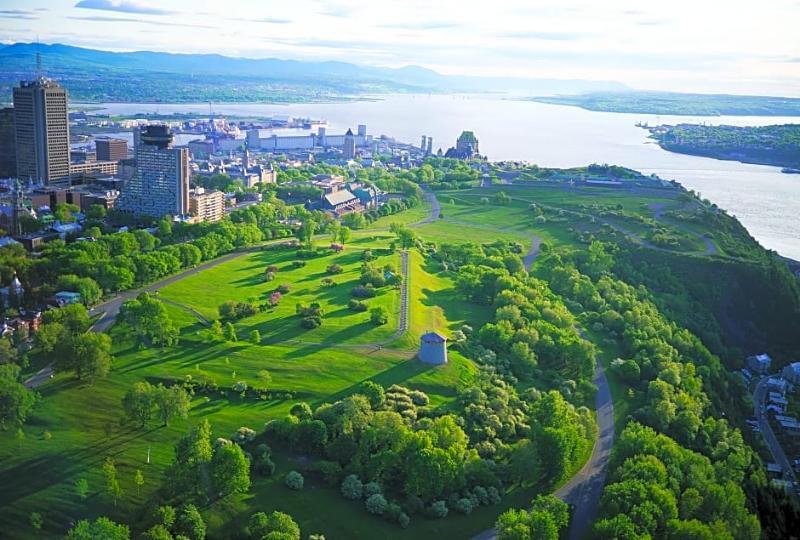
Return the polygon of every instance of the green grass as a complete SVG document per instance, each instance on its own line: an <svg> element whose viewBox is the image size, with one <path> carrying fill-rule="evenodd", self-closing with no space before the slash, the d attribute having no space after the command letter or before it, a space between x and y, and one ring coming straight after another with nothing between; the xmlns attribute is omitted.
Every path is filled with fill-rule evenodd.
<svg viewBox="0 0 800 540"><path fill-rule="evenodd" d="M347 307L353 288L359 284L362 255L365 248L375 245L371 238L361 238L346 246L342 253L304 260L306 267L292 268L292 262L298 260L294 250L263 251L246 255L186 278L161 289L159 296L196 310L209 320L218 318L218 306L229 300L262 304L279 285L286 284L291 288L277 307L235 323L240 339L246 339L252 330L259 330L264 344L284 343L291 340L311 342L330 342L339 344L370 343L389 339L398 328L399 290L389 286L378 289L377 297L365 300L369 307L384 306L391 315L386 325L376 326L369 321L369 312L356 313ZM297 303L309 304L313 302L320 302L325 313L322 326L312 330L303 329L295 309ZM400 257L397 253L376 257L371 263L380 268L389 264L399 271ZM265 282L265 267L275 265L279 268L274 281ZM344 269L343 273L331 275L325 271L330 264L338 264ZM323 286L322 280L326 278L332 278L336 284L330 287Z"/></svg>

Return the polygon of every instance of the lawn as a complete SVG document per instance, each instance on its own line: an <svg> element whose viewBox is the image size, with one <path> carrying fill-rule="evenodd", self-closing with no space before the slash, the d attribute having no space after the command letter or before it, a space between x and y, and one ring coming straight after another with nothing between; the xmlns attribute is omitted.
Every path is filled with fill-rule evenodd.
<svg viewBox="0 0 800 540"><path fill-rule="evenodd" d="M219 318L218 307L226 301L249 302L257 305L264 303L279 285L288 285L290 291L283 296L278 306L240 321L235 324L240 339L246 339L252 330L259 330L264 344L273 344L296 340L305 342L347 344L380 342L389 339L397 331L400 293L398 288L388 286L377 289L377 297L364 300L369 308L384 306L390 314L388 323L379 327L371 323L369 312L354 312L348 308L352 289L359 284L363 252L368 248L376 254L371 263L379 268L389 265L399 272L400 256L396 253L379 254L376 245L388 248L388 242L377 242L371 237L361 237L348 244L343 252L309 259L298 259L295 250L267 250L245 255L172 284L160 290L160 297L195 310L208 320ZM311 330L302 328L295 307L299 303L307 305L313 302L320 303L325 314L322 326ZM275 279L269 282L265 280L265 270L270 264L279 267ZM342 266L343 273L330 275L325 269L332 264ZM322 281L326 278L334 279L335 285L326 287ZM306 265L298 268L293 267L294 261L302 261Z"/></svg>

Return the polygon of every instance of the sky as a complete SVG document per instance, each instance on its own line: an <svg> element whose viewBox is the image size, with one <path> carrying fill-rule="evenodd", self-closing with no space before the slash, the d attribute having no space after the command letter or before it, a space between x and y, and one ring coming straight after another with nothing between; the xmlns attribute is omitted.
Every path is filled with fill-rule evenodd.
<svg viewBox="0 0 800 540"><path fill-rule="evenodd" d="M0 42L39 41L110 50L150 50L187 53L198 52L257 58L273 57L306 60L339 60L362 64L396 67L415 64L449 74L619 81L638 89L800 96L800 0L677 0L655 2L651 0L401 0L225 0L0 0Z"/></svg>

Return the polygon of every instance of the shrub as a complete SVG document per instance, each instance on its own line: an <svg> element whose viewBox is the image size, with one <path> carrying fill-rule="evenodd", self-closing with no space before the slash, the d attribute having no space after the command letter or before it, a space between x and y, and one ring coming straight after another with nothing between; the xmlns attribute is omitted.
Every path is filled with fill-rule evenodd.
<svg viewBox="0 0 800 540"><path fill-rule="evenodd" d="M237 381L233 386L233 390L238 393L246 392L248 387L247 383L244 381Z"/></svg>
<svg viewBox="0 0 800 540"><path fill-rule="evenodd" d="M490 504L498 504L501 499L500 495L496 487L490 486L487 490L488 495Z"/></svg>
<svg viewBox="0 0 800 540"><path fill-rule="evenodd" d="M370 319L373 324L378 325L383 325L388 323L389 315L388 311L384 306L379 306L372 309L370 313Z"/></svg>
<svg viewBox="0 0 800 540"><path fill-rule="evenodd" d="M269 265L266 269L267 272L277 273L279 271L278 266L274 265Z"/></svg>
<svg viewBox="0 0 800 540"><path fill-rule="evenodd" d="M322 319L319 317L310 316L308 317L304 317L301 321L301 327L307 329L313 329L319 327L322 323Z"/></svg>
<svg viewBox="0 0 800 540"><path fill-rule="evenodd" d="M310 419L312 415L312 411L310 405L304 402L299 402L292 406L290 410L290 414L295 417L301 420Z"/></svg>
<svg viewBox="0 0 800 540"><path fill-rule="evenodd" d="M273 272L267 271L265 275L265 281L270 282L274 280L275 278L275 273Z"/></svg>
<svg viewBox="0 0 800 540"><path fill-rule="evenodd" d="M268 303L271 308L275 307L280 303L282 296L281 292L276 291L272 293L271 293L269 297L268 298Z"/></svg>
<svg viewBox="0 0 800 540"><path fill-rule="evenodd" d="M327 273L332 274L339 274L343 272L344 271L343 267L338 264L331 264L326 268Z"/></svg>
<svg viewBox="0 0 800 540"><path fill-rule="evenodd" d="M344 498L351 500L356 500L361 498L363 494L363 485L358 476L351 474L344 478L340 490Z"/></svg>
<svg viewBox="0 0 800 540"><path fill-rule="evenodd" d="M376 482L369 482L363 485L363 494L364 498L368 498L372 496L377 494L381 494L382 492L381 486Z"/></svg>
<svg viewBox="0 0 800 540"><path fill-rule="evenodd" d="M387 508L384 515L385 519L391 522L397 522L401 513L402 513L402 509L400 505L394 502L388 504Z"/></svg>
<svg viewBox="0 0 800 540"><path fill-rule="evenodd" d="M405 513L401 513L398 518L398 524L402 527L400 528L406 529L410 524L410 517Z"/></svg>
<svg viewBox="0 0 800 540"><path fill-rule="evenodd" d="M290 286L287 284L282 284L277 287L277 292L281 293L282 294L287 294L290 290Z"/></svg>
<svg viewBox="0 0 800 540"><path fill-rule="evenodd" d="M365 285L359 285L353 288L351 292L351 295L356 298L371 298L376 295L375 288L370 284Z"/></svg>
<svg viewBox="0 0 800 540"><path fill-rule="evenodd" d="M341 252L344 248L343 244L337 243L333 243L330 245L330 249L335 252Z"/></svg>
<svg viewBox="0 0 800 540"><path fill-rule="evenodd" d="M460 498L456 503L454 507L456 511L466 515L470 514L473 510L474 506L472 501L468 498Z"/></svg>
<svg viewBox="0 0 800 540"><path fill-rule="evenodd" d="M429 402L429 397L423 392L414 390L409 392L409 396L414 404L418 406L426 406Z"/></svg>
<svg viewBox="0 0 800 540"><path fill-rule="evenodd" d="M372 251L368 250L364 250L362 253L362 260L367 261L367 262L373 260L374 258Z"/></svg>
<svg viewBox="0 0 800 540"><path fill-rule="evenodd" d="M293 470L288 473L285 478L285 483L287 487L293 490L299 490L303 488L304 484L304 477L298 472Z"/></svg>
<svg viewBox="0 0 800 540"><path fill-rule="evenodd" d="M488 505L490 501L489 501L487 489L482 486L475 486L473 489L473 494L478 500L480 505Z"/></svg>
<svg viewBox="0 0 800 540"><path fill-rule="evenodd" d="M254 472L263 476L271 476L275 470L275 464L271 458L271 450L267 444L259 444L256 450L254 461Z"/></svg>
<svg viewBox="0 0 800 540"><path fill-rule="evenodd" d="M363 312L367 311L368 307L365 303L354 299L351 299L348 303L348 308L353 311L358 312Z"/></svg>
<svg viewBox="0 0 800 540"><path fill-rule="evenodd" d="M299 268L305 267L307 264L307 262L305 261L294 261L291 263L291 267L296 269Z"/></svg>
<svg viewBox="0 0 800 540"><path fill-rule="evenodd" d="M404 505L403 505L407 513L413 515L421 513L425 509L424 501L419 497L415 495L410 495L405 501Z"/></svg>
<svg viewBox="0 0 800 540"><path fill-rule="evenodd" d="M375 494L366 499L365 506L368 512L375 515L383 515L386 511L388 504L386 500L383 495L379 494Z"/></svg>
<svg viewBox="0 0 800 540"><path fill-rule="evenodd" d="M320 281L324 287L331 287L336 285L336 283L333 279L329 278L324 278Z"/></svg>
<svg viewBox="0 0 800 540"><path fill-rule="evenodd" d="M435 518L445 518L448 514L448 509L446 503L442 500L438 500L433 503L428 507L427 512L430 517Z"/></svg>
<svg viewBox="0 0 800 540"><path fill-rule="evenodd" d="M233 440L240 444L251 442L255 439L256 433L253 429L246 427L240 427L232 437Z"/></svg>
<svg viewBox="0 0 800 540"><path fill-rule="evenodd" d="M221 305L220 305L218 310L221 318L227 320L236 320L252 316L258 313L258 309L254 305L244 302L227 301Z"/></svg>

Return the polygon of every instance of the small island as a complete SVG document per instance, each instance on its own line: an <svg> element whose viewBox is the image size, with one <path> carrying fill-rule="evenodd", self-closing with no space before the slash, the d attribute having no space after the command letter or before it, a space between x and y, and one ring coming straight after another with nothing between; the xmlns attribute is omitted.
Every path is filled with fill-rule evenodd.
<svg viewBox="0 0 800 540"><path fill-rule="evenodd" d="M800 116L800 99L796 98L715 94L699 94L667 92L632 91L634 92L597 92L575 95L566 95L531 97L526 100L550 104L574 106L593 111L606 112L694 116Z"/></svg>
<svg viewBox="0 0 800 540"><path fill-rule="evenodd" d="M711 157L718 159L739 161L745 163L772 165L782 167L785 173L800 172L800 124L792 124L752 127L726 126L714 126L691 124L680 124L675 126L664 125L646 128L663 149L678 153Z"/></svg>

